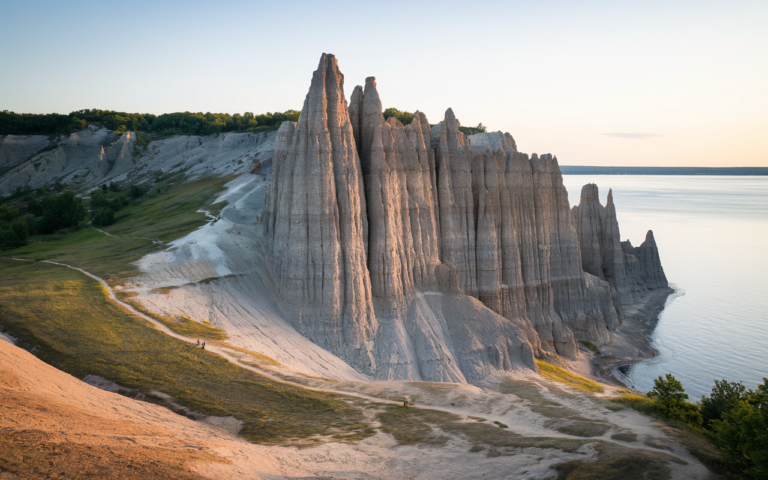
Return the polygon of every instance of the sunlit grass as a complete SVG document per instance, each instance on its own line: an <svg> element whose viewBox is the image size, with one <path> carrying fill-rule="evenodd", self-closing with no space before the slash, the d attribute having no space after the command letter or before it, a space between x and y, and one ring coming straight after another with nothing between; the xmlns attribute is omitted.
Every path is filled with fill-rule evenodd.
<svg viewBox="0 0 768 480"><path fill-rule="evenodd" d="M541 360L536 360L541 375L546 378L586 392L595 392L600 393L604 392L604 388L598 383L580 376L571 373L563 369Z"/></svg>
<svg viewBox="0 0 768 480"><path fill-rule="evenodd" d="M215 326L204 320L199 322L184 316L172 317L155 313L146 308L139 302L122 296L121 300L129 304L139 311L162 323L174 332L189 338L200 338L207 339L224 340L228 338L227 332Z"/></svg>
<svg viewBox="0 0 768 480"><path fill-rule="evenodd" d="M43 361L79 378L93 373L126 387L141 391L158 390L171 395L178 404L205 415L232 416L245 422L240 435L253 442L275 444L316 442L316 436L350 435L352 439L368 435L362 412L353 405L356 399L313 391L273 381L248 370L235 366L217 355L167 336L142 319L128 313L104 296L100 283L70 269L46 264L0 260L0 331L8 332L19 339L19 346L30 350Z"/></svg>

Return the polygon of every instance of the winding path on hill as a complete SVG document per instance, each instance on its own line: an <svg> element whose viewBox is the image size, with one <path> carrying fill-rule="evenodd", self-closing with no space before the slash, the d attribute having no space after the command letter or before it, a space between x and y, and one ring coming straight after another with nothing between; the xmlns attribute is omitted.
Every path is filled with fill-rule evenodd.
<svg viewBox="0 0 768 480"><path fill-rule="evenodd" d="M206 345L207 350L220 356L236 366L246 369L276 382L314 391L358 398L369 402L381 404L398 405L401 401L395 401L351 391L316 387L290 381L275 375L265 370L243 362L226 352L221 347L214 345ZM161 322L139 311L131 305L120 300L107 282L101 278L83 269L62 263L45 260L39 260L37 262L69 268L77 271L97 281L107 291L107 297L132 314L145 320L164 333L174 338L196 347L196 340L177 333L172 330ZM587 438L564 434L551 429L540 426L533 427L515 424L513 432L528 437L544 437L601 441L616 444L635 449L658 453L658 448L650 447L642 443L629 443L601 437ZM434 410L467 417L480 417L490 422L510 421L504 415L510 411L498 415L493 412L481 412L464 408L425 404L412 407L429 410ZM680 466L686 473L681 478L705 478L709 471L691 455L684 451L664 451L664 453L672 456L685 463L687 468ZM35 262L36 260L5 257L10 260L29 262Z"/></svg>

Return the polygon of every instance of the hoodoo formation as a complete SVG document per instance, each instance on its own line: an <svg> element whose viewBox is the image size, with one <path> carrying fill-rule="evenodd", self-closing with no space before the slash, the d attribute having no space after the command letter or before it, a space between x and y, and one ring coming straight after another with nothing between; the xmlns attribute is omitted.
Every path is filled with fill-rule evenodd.
<svg viewBox="0 0 768 480"><path fill-rule="evenodd" d="M511 134L498 132L464 136L451 108L440 123L432 127L420 111L407 126L392 117L385 120L375 77L354 89L348 106L344 92L344 78L333 55L324 54L314 75L298 123L284 122L276 138L272 177L262 219L266 252L277 304L299 332L374 378L477 383L495 370L535 369L534 357L550 354L576 358L580 339L604 345L623 320L622 305L639 302L647 290L667 286L652 232L638 249L621 240L611 193L606 208L599 204L596 185L585 185L580 204L571 210L556 156L520 153Z"/></svg>

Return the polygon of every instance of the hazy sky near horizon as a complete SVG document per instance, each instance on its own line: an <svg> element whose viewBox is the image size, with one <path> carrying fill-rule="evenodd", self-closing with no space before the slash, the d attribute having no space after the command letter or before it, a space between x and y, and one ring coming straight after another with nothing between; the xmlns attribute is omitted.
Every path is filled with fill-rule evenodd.
<svg viewBox="0 0 768 480"><path fill-rule="evenodd" d="M426 113L431 123L437 123L450 106L463 124L511 132L522 152L554 153L563 165L682 166L768 166L768 1L626 1L429 2L409 1L367 2L261 2L137 1L125 3L0 0L0 110L31 113L63 113L88 108L159 114L180 111L243 113L300 109L322 52L335 53L344 76L346 96L368 76L375 76L384 106Z"/></svg>

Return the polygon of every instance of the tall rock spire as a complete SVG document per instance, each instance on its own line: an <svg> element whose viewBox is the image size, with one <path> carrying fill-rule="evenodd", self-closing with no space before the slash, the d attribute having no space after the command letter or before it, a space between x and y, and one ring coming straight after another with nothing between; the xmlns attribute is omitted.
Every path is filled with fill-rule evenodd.
<svg viewBox="0 0 768 480"><path fill-rule="evenodd" d="M668 286L658 255L658 251L651 231L640 247L634 249L629 241L620 242L620 232L612 190L609 191L605 208L599 202L597 184L588 184L583 187L580 204L573 207L572 213L578 234L584 271L604 279L615 289L619 304L633 304L641 300L645 291L649 289L664 288Z"/></svg>
<svg viewBox="0 0 768 480"><path fill-rule="evenodd" d="M401 308L413 297L415 288L428 289L435 287L434 267L439 263L437 226L431 177L430 156L422 127L427 118L417 111L412 123L404 127L394 116L384 121L381 102L374 77L368 77L364 89L356 87L351 100L350 114L361 162L367 203L370 232L368 251L368 265L371 277L373 299L385 308L393 310Z"/></svg>
<svg viewBox="0 0 768 480"><path fill-rule="evenodd" d="M315 342L339 355L352 365L365 372L374 368L369 344L378 328L372 305L371 287L366 264L363 220L366 216L365 198L362 192L362 174L343 88L343 78L334 56L323 54L315 72L298 123L282 123L276 141L273 180L264 210L264 235L270 271L274 280L279 305L300 332Z"/></svg>
<svg viewBox="0 0 768 480"><path fill-rule="evenodd" d="M580 202L572 211L581 249L582 270L604 280L604 273L602 267L602 220L604 215L603 208L599 201L599 193L597 184L587 184L582 187Z"/></svg>
<svg viewBox="0 0 768 480"><path fill-rule="evenodd" d="M459 285L465 293L472 296L478 296L475 248L476 236L474 198L473 200L471 161L472 157L468 139L458 129L458 123L452 109L448 108L441 126L437 154L439 201L442 243L441 254L443 263L455 263L458 269Z"/></svg>

